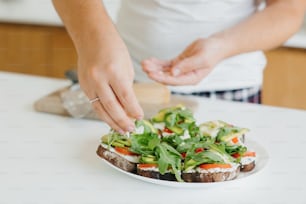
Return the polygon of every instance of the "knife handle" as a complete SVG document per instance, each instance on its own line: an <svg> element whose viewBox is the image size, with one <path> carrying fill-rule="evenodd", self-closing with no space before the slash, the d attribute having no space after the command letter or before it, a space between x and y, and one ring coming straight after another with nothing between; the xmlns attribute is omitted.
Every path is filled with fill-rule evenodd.
<svg viewBox="0 0 306 204"><path fill-rule="evenodd" d="M67 70L65 73L65 77L67 78L74 84L78 83L78 79L77 72L75 69L69 69L71 70Z"/></svg>

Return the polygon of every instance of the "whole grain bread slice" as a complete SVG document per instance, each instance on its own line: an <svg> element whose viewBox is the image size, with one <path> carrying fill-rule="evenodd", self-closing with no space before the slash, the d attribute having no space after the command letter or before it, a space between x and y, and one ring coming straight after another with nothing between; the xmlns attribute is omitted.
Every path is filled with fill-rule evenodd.
<svg viewBox="0 0 306 204"><path fill-rule="evenodd" d="M170 173L171 172L163 174L162 174L158 171L149 170L143 169L137 167L137 174L145 177L157 179L162 180L173 181L177 181L174 174Z"/></svg>
<svg viewBox="0 0 306 204"><path fill-rule="evenodd" d="M250 163L241 165L241 169L240 167L241 172L247 172L252 171L255 167L255 161L253 161Z"/></svg>
<svg viewBox="0 0 306 204"><path fill-rule="evenodd" d="M232 171L224 172L212 172L214 173L206 172L208 173L200 172L182 173L182 177L185 182L219 182L231 180L235 179L239 174L240 170L240 168L238 165L237 168Z"/></svg>
<svg viewBox="0 0 306 204"><path fill-rule="evenodd" d="M136 170L136 164L132 162L129 161L123 157L118 154L114 152L112 152L106 148L105 148L102 146L100 144L96 152L100 157L106 160L117 167L125 171L131 172L135 172Z"/></svg>

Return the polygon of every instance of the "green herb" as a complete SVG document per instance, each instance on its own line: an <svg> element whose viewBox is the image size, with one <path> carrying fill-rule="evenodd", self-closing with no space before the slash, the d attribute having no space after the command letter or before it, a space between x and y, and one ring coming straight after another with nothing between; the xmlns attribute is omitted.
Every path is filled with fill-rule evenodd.
<svg viewBox="0 0 306 204"><path fill-rule="evenodd" d="M172 147L166 143L165 144L164 142L157 146L156 151L158 158L158 164L159 170L161 174L165 174L170 166L172 168L171 169L175 175L176 179L181 182L183 181L181 177L181 156L179 152L178 152Z"/></svg>

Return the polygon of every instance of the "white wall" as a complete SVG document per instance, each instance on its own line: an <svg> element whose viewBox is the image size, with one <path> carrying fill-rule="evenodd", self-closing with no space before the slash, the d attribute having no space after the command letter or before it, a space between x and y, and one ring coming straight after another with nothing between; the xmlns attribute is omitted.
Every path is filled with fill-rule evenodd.
<svg viewBox="0 0 306 204"><path fill-rule="evenodd" d="M0 22L4 22L25 23L43 25L53 25L62 26L62 23L52 4L52 0L0 0ZM102 0L105 4L110 16L115 20L117 11L120 5L120 0Z"/></svg>

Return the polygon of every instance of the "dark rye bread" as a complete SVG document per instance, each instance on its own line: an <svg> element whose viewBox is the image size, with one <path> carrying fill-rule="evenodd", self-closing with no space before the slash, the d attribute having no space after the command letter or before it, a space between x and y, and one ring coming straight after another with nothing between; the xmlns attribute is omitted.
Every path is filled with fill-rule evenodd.
<svg viewBox="0 0 306 204"><path fill-rule="evenodd" d="M124 158L120 156L120 155L110 151L106 148L105 148L102 146L100 144L96 152L101 158L103 158L114 165L121 169L125 171L131 172L135 172L136 170L136 164L131 162Z"/></svg>
<svg viewBox="0 0 306 204"><path fill-rule="evenodd" d="M174 174L170 173L165 173L164 175L160 174L161 173L157 171L147 170L141 169L137 167L137 174L145 177L157 179L162 180L173 181L177 181Z"/></svg>
<svg viewBox="0 0 306 204"><path fill-rule="evenodd" d="M185 182L219 182L231 180L235 179L239 174L240 170L240 169L239 165L236 169L230 172L224 172L206 173L193 172L191 173L182 173L182 177Z"/></svg>
<svg viewBox="0 0 306 204"><path fill-rule="evenodd" d="M241 165L240 169L241 171L242 172L247 172L252 171L255 167L255 161L250 162L252 163Z"/></svg>

